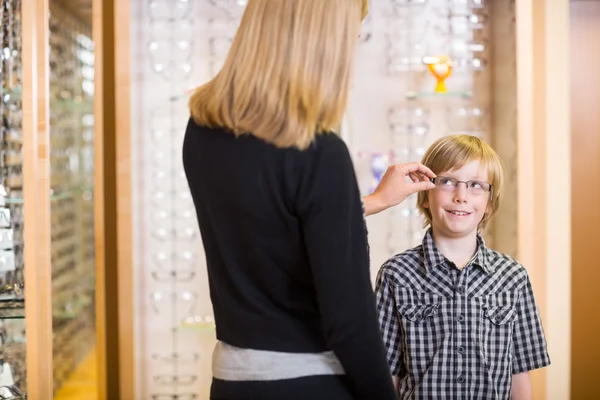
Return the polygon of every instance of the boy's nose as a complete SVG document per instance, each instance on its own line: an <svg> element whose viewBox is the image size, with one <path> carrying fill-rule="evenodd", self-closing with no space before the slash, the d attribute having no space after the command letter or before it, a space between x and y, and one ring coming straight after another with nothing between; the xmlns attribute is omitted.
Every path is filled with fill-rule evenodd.
<svg viewBox="0 0 600 400"><path fill-rule="evenodd" d="M467 191L466 185L459 183L455 189L454 194L454 200L458 202L464 202L466 201Z"/></svg>

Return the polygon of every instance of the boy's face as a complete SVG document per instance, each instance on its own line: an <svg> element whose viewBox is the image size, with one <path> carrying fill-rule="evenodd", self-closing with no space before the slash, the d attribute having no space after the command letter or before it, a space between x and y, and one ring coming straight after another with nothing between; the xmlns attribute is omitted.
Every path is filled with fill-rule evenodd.
<svg viewBox="0 0 600 400"><path fill-rule="evenodd" d="M453 186L450 181L442 180L442 185L436 184L436 188L428 192L428 200L423 206L429 209L432 217L432 225L435 235L451 238L462 238L470 235L475 236L479 225L490 206L490 192L482 190L468 190L465 183L458 183L457 187ZM464 182L472 181L489 182L487 168L480 168L480 161L476 160L469 163L458 169L437 173L438 177L452 178Z"/></svg>

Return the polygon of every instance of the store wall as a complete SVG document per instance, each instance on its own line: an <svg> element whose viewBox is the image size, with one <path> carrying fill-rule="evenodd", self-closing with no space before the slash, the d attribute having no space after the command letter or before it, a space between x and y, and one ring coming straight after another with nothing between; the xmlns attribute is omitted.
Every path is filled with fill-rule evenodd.
<svg viewBox="0 0 600 400"><path fill-rule="evenodd" d="M571 1L571 104L572 156L572 334L571 399L598 398L600 394L598 364L600 357L600 347L597 342L597 333L600 328L600 292L597 286L600 281L600 260L597 255L598 239L600 234L600 75L597 69L600 64L600 54L597 47L600 42L600 1Z"/></svg>
<svg viewBox="0 0 600 400"><path fill-rule="evenodd" d="M571 318L571 211L571 159L569 58L569 0L524 0L515 2L516 28L518 161L518 259L527 269L541 314L552 364L531 374L534 391L533 399L570 399L571 331L569 322Z"/></svg>

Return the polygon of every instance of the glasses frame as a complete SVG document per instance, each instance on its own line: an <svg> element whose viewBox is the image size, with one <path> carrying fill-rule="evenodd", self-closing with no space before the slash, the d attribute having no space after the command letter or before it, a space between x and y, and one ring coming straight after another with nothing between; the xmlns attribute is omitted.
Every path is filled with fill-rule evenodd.
<svg viewBox="0 0 600 400"><path fill-rule="evenodd" d="M462 181L455 178L448 177L442 176L438 176L434 178L430 178L431 182L435 184L436 186L441 188L436 181L443 179L449 180L449 181L453 182L453 191L457 189L460 183L464 183L468 192L472 194L479 194L479 192L473 192L471 186L473 183L484 184L488 185L490 187L486 190L484 188L482 193L490 192L491 194L493 191L494 185L488 182L480 180L476 180Z"/></svg>

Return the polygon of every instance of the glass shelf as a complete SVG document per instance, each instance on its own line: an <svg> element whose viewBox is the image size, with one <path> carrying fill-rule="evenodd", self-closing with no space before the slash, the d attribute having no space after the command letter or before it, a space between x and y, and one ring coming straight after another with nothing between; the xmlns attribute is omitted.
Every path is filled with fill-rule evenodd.
<svg viewBox="0 0 600 400"><path fill-rule="evenodd" d="M0 295L0 319L25 319L25 300L23 295L6 294L4 295Z"/></svg>
<svg viewBox="0 0 600 400"><path fill-rule="evenodd" d="M6 103L15 102L20 102L22 97L21 87L9 88L2 86L1 91L2 89L2 101Z"/></svg>
<svg viewBox="0 0 600 400"><path fill-rule="evenodd" d="M201 318L188 317L182 321L181 325L180 325L179 329L185 331L215 331L216 327L215 323L211 321L207 321Z"/></svg>
<svg viewBox="0 0 600 400"><path fill-rule="evenodd" d="M454 98L471 99L472 93L467 91L447 92L443 93L433 92L434 91L428 92L422 92L408 91L405 95L406 99L431 98Z"/></svg>
<svg viewBox="0 0 600 400"><path fill-rule="evenodd" d="M68 99L53 100L51 104L51 113L57 111L80 111L84 113L93 113L93 103L87 102L80 98L78 99Z"/></svg>

